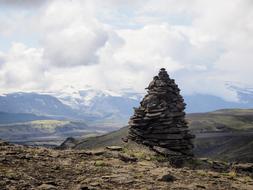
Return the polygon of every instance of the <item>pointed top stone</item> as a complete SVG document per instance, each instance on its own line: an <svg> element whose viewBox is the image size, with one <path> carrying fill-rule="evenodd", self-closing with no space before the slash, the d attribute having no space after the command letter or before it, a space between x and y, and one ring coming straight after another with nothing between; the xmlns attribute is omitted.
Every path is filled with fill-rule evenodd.
<svg viewBox="0 0 253 190"><path fill-rule="evenodd" d="M161 68L158 75L159 79L164 80L169 80L169 76L165 68Z"/></svg>

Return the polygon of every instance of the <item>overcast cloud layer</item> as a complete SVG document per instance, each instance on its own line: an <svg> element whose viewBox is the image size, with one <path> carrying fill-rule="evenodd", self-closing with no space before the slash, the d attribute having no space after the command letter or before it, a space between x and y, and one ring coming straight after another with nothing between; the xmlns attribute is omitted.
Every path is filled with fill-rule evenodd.
<svg viewBox="0 0 253 190"><path fill-rule="evenodd" d="M84 88L88 85L97 88L119 92L123 89L129 88L142 93L148 83L161 67L166 67L169 73L179 84L184 94L202 93L216 95L228 100L237 101L236 93L226 88L226 83L240 83L247 86L253 86L252 74L253 68L253 21L253 4L251 0L211 0L170 0L128 1L100 1L96 0L84 1L73 0L35 1L26 0L20 1L0 0L0 90L4 92L25 91L36 91L40 92L55 91L71 86L80 89Z"/></svg>

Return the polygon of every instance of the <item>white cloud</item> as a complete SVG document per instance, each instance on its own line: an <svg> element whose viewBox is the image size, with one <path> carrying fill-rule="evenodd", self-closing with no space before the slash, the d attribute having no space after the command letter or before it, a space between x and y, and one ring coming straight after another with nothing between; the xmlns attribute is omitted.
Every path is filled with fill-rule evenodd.
<svg viewBox="0 0 253 190"><path fill-rule="evenodd" d="M50 61L52 65L61 66L89 65L98 63L97 51L102 47L103 47L108 39L108 32L101 23L98 23L92 11L94 5L85 2L77 1L75 3L71 1L54 1L53 3L49 4L46 10L42 12L41 19L42 26L41 29L43 33L42 38L42 43L45 50L45 57Z"/></svg>
<svg viewBox="0 0 253 190"><path fill-rule="evenodd" d="M18 25L27 30L20 40L24 45L14 44L9 51L0 53L0 65L1 89L10 90L18 89L23 90L52 90L60 89L67 85L75 86L80 89L86 85L91 85L97 88L110 89L117 91L123 88L131 88L140 91L144 89L160 67L165 67L169 72L179 83L185 94L196 93L203 93L217 95L229 100L237 100L236 94L226 87L225 83L228 81L244 83L253 86L252 75L253 68L252 61L253 40L251 36L253 32L253 9L252 2L248 0L243 1L235 0L214 1L202 0L168 0L132 1L128 2L122 1L103 1L55 0L38 6L40 10L35 13L30 9L31 18L27 17L27 11L21 20L18 20ZM8 21L8 28L12 29L17 18L17 13L11 11L12 16ZM29 40L37 41L37 46L33 48ZM15 75L19 67L22 68L19 73ZM27 38L31 33L31 39Z"/></svg>
<svg viewBox="0 0 253 190"><path fill-rule="evenodd" d="M2 54L2 61L0 73L1 83L1 92L8 91L15 91L26 90L30 91L35 90L39 90L47 88L49 83L46 78L46 72L45 63L42 59L43 49L27 48L24 44L18 43L14 43L8 53Z"/></svg>
<svg viewBox="0 0 253 190"><path fill-rule="evenodd" d="M46 3L48 1L46 0L42 0L44 1L38 0L0 0L0 5L3 6L18 7L26 7L26 8L30 7L28 8L33 7L37 7L42 5Z"/></svg>

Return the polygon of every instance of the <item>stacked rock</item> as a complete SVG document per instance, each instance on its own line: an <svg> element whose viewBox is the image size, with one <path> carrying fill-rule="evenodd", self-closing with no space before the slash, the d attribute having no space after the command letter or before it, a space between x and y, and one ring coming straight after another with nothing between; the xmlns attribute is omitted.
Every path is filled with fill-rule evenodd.
<svg viewBox="0 0 253 190"><path fill-rule="evenodd" d="M150 147L157 152L165 155L171 158L187 158L193 156L192 149L193 151L193 145L192 140L195 136L190 134L187 124L185 120L185 114L184 110L186 105L183 98L180 94L180 90L173 79L170 79L169 76L164 68L162 68L157 76L155 76L149 85L146 89L148 89L148 93L143 99L140 103L140 108L134 108L135 111L133 116L130 118L129 125L130 126L128 138L139 143L145 144Z"/></svg>

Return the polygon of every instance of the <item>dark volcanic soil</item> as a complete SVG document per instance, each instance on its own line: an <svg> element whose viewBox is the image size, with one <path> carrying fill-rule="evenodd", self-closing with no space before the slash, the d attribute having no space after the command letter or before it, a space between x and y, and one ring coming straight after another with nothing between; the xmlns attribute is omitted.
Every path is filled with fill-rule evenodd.
<svg viewBox="0 0 253 190"><path fill-rule="evenodd" d="M200 167L202 162L211 163L210 160L194 161L194 165L195 169L191 166L180 168L171 167L164 159L158 156L144 155L144 152L137 152L133 154L129 151L123 148L123 150L107 150L108 149L100 150L87 151L71 150L54 150L41 147L27 147L19 145L13 145L0 141L0 190L11 189L62 189L74 189L78 190L85 189L164 189L195 189L206 189L210 190L215 189L226 189L231 190L242 189L253 190L252 170L253 166L248 165L239 167L239 165L235 166L229 166L225 164L214 162L207 167ZM241 170L248 170L246 172Z"/></svg>

